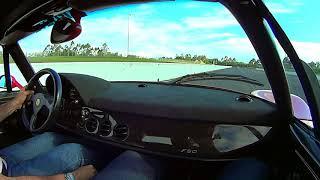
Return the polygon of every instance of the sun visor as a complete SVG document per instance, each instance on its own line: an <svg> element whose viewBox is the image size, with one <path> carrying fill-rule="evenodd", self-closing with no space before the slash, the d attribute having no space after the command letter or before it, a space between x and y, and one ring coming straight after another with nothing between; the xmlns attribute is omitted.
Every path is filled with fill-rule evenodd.
<svg viewBox="0 0 320 180"><path fill-rule="evenodd" d="M85 11L92 11L109 7L127 4L135 4L151 2L156 2L167 1L165 0L92 0L88 1L78 0L69 0L68 2L68 6L78 10ZM174 0L170 0L172 1Z"/></svg>

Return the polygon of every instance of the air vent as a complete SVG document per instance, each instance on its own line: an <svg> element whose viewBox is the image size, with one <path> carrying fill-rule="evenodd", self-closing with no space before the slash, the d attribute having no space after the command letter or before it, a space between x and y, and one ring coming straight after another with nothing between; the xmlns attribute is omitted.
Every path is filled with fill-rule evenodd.
<svg viewBox="0 0 320 180"><path fill-rule="evenodd" d="M113 136L121 140L125 140L128 136L129 132L128 126L126 125L120 125L120 124L116 126L113 131L114 133L114 135Z"/></svg>
<svg viewBox="0 0 320 180"><path fill-rule="evenodd" d="M108 137L106 136L110 135L111 131L111 122L108 120L102 120L104 121L100 122L99 129L99 134L104 137Z"/></svg>
<svg viewBox="0 0 320 180"><path fill-rule="evenodd" d="M88 118L85 122L85 128L88 133L91 133L96 134L98 131L99 123L98 119L94 118Z"/></svg>
<svg viewBox="0 0 320 180"><path fill-rule="evenodd" d="M253 101L251 97L247 95L242 95L236 98L236 100L240 102L252 102Z"/></svg>

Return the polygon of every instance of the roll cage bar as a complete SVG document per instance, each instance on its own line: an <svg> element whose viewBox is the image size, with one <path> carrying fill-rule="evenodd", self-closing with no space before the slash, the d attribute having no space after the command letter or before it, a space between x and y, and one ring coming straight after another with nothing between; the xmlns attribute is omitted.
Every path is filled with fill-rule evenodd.
<svg viewBox="0 0 320 180"><path fill-rule="evenodd" d="M7 49L8 48L3 48L3 60L4 70L5 76L5 80L7 91L7 92L11 93L12 92L11 81L11 77L10 70L9 53Z"/></svg>
<svg viewBox="0 0 320 180"><path fill-rule="evenodd" d="M266 21L272 30L276 38L290 59L302 85L307 101L309 105L314 124L316 134L319 138L320 116L319 108L320 106L320 99L316 98L316 93L320 94L317 90L313 89L311 85L310 78L314 78L304 70L307 65L301 61L288 38L280 26L264 4L262 0L222 0L218 1L214 0L203 0L201 1L218 2L223 4L234 16L245 31L260 59L270 84L278 109L281 113L284 120L278 122L280 126L285 127L295 119L292 113L289 89L282 63L272 38L267 29L265 22ZM3 46L10 54L25 78L28 82L35 72L25 56L18 43ZM125 0L118 1L112 5L121 4L127 4L131 2ZM97 2L102 0L92 0ZM140 1L144 3L148 1Z"/></svg>

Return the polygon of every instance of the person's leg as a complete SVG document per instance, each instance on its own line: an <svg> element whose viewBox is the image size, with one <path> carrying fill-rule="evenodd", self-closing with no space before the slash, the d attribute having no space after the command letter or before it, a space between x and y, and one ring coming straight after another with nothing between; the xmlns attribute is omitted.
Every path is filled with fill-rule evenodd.
<svg viewBox="0 0 320 180"><path fill-rule="evenodd" d="M100 155L93 151L79 144L71 143L63 144L56 147L55 148L32 159L24 161L16 165L9 170L9 175L12 176L30 175L37 176L46 175L51 175L60 173L71 172L80 167L85 165L92 164L96 164L96 160L101 159Z"/></svg>
<svg viewBox="0 0 320 180"><path fill-rule="evenodd" d="M43 153L47 152L55 147L59 145L67 142L68 138L62 135L57 134L52 132L47 132L42 134L35 136L31 138L10 146L0 150L0 157L3 157L5 160L10 162L9 166L10 165L16 164L26 160L31 159Z"/></svg>
<svg viewBox="0 0 320 180"><path fill-rule="evenodd" d="M224 172L223 173L218 179L219 180L236 180L240 179L251 180L264 180L268 179L269 175L269 167L263 162L256 159L251 158L249 159L243 159L232 162L224 168Z"/></svg>
<svg viewBox="0 0 320 180"><path fill-rule="evenodd" d="M108 179L117 180L128 180L126 179L135 180L155 180L160 178L164 169L162 162L149 156L140 154L136 152L132 151L126 151L119 156L115 159L93 178L95 180L104 180Z"/></svg>

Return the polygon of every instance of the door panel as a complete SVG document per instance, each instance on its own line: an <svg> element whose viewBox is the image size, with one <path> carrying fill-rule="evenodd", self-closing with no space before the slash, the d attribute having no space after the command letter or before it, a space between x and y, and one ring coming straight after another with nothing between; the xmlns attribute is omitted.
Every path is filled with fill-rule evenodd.
<svg viewBox="0 0 320 180"><path fill-rule="evenodd" d="M305 166L305 170L315 179L320 180L320 146L319 142L315 139L311 130L303 124L299 123L301 122L297 122L291 126L290 127L292 134L294 141L295 139L296 147L295 152L296 154L300 160Z"/></svg>
<svg viewBox="0 0 320 180"><path fill-rule="evenodd" d="M320 180L320 145L319 140L320 134L319 127L320 111L319 113L320 101L320 89L318 80L315 74L309 66L303 61L301 61L303 67L302 67L306 74L305 78L299 78L302 86L305 84L310 84L312 88L308 89L309 94L305 94L307 98L308 105L310 109L312 120L307 120L312 122L314 126L308 126L301 121L297 119L294 122L290 127L293 139L295 143L295 153L298 158L304 166L304 171L309 173L309 175L315 179ZM307 93L305 87L303 92ZM302 83L307 81L310 83ZM299 73L296 74L299 75Z"/></svg>

